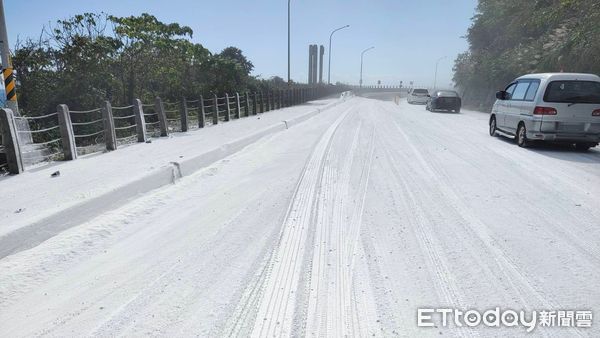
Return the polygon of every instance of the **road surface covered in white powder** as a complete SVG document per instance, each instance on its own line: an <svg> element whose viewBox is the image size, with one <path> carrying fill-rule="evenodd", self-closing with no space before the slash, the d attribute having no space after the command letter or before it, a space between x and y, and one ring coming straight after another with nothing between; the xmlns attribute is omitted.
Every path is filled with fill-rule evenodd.
<svg viewBox="0 0 600 338"><path fill-rule="evenodd" d="M132 336L149 335L172 336L418 336L524 335L524 327L496 328L417 327L417 308L548 310L600 310L600 155L598 148L585 153L554 147L521 149L508 139L487 136L487 114L465 111L460 114L431 113L419 106L355 97L325 111L303 123L265 137L234 154L176 182L70 228L34 247L0 259L0 336ZM590 328L536 328L533 333L552 336L600 336L600 326Z"/></svg>

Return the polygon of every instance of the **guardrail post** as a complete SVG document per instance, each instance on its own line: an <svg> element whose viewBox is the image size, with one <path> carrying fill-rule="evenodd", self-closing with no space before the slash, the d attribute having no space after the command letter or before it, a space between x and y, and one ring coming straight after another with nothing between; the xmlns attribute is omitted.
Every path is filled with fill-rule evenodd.
<svg viewBox="0 0 600 338"><path fill-rule="evenodd" d="M264 113L265 112L265 108L264 97L262 90L260 93L260 113Z"/></svg>
<svg viewBox="0 0 600 338"><path fill-rule="evenodd" d="M266 112L270 111L270 99L269 92L267 89L266 94L266 100L264 110L264 112Z"/></svg>
<svg viewBox="0 0 600 338"><path fill-rule="evenodd" d="M66 104L59 104L57 107L59 127L64 157L65 160L75 160L77 157L77 153L73 129L68 107Z"/></svg>
<svg viewBox="0 0 600 338"><path fill-rule="evenodd" d="M136 128L137 138L138 142L147 142L146 130L145 117L144 115L142 103L140 99L133 99L133 111L135 116Z"/></svg>
<svg viewBox="0 0 600 338"><path fill-rule="evenodd" d="M278 109L281 109L283 107L282 104L283 103L282 100L282 90L280 89L277 90L278 96Z"/></svg>
<svg viewBox="0 0 600 338"><path fill-rule="evenodd" d="M245 95L245 108L246 116L250 116L250 105L249 101L250 97L248 92L246 92Z"/></svg>
<svg viewBox="0 0 600 338"><path fill-rule="evenodd" d="M168 136L168 123L166 119L166 114L164 109L164 105L162 100L160 97L156 97L155 104L155 110L157 114L159 122L160 129L161 131L160 136L164 137Z"/></svg>
<svg viewBox="0 0 600 338"><path fill-rule="evenodd" d="M230 121L231 111L229 100L230 96L226 93L225 95L226 111L225 121Z"/></svg>
<svg viewBox="0 0 600 338"><path fill-rule="evenodd" d="M187 101L185 97L181 100L180 110L181 124L181 132L187 132L188 130L188 114Z"/></svg>
<svg viewBox="0 0 600 338"><path fill-rule="evenodd" d="M290 105L293 106L297 103L295 101L296 97L296 90L295 88L291 88L290 91Z"/></svg>
<svg viewBox="0 0 600 338"><path fill-rule="evenodd" d="M240 98L239 93L236 92L236 104L237 102L236 118L238 118L239 119L241 115L241 111Z"/></svg>
<svg viewBox="0 0 600 338"><path fill-rule="evenodd" d="M277 103L276 90L272 90L271 93L271 110L276 110L277 108Z"/></svg>
<svg viewBox="0 0 600 338"><path fill-rule="evenodd" d="M21 174L24 170L24 166L22 160L16 125L12 110L8 109L0 109L0 136L7 160L8 170L11 174Z"/></svg>
<svg viewBox="0 0 600 338"><path fill-rule="evenodd" d="M102 114L104 121L104 132L106 148L107 150L112 151L117 149L117 144L115 127L112 110L112 107L109 101L105 101L104 107L102 109Z"/></svg>
<svg viewBox="0 0 600 338"><path fill-rule="evenodd" d="M198 127L200 128L204 128L205 126L205 113L204 100L202 95L201 94L199 99L198 114L198 123L199 123Z"/></svg>
<svg viewBox="0 0 600 338"><path fill-rule="evenodd" d="M258 106L257 108L258 102L258 96L257 92L254 92L253 95L253 109L252 114L255 115L257 114L257 112Z"/></svg>
<svg viewBox="0 0 600 338"><path fill-rule="evenodd" d="M219 111L218 98L216 94L213 94L213 124L218 124L219 120Z"/></svg>
<svg viewBox="0 0 600 338"><path fill-rule="evenodd" d="M273 90L271 90L269 95L270 97L270 110L275 110L276 108L276 100L275 91Z"/></svg>

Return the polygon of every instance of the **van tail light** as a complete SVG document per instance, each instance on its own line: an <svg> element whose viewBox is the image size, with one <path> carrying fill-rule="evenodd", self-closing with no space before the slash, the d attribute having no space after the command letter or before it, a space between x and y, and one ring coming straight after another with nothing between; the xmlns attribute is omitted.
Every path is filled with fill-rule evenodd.
<svg viewBox="0 0 600 338"><path fill-rule="evenodd" d="M600 109L597 109L592 112L592 116L595 116L600 117Z"/></svg>
<svg viewBox="0 0 600 338"><path fill-rule="evenodd" d="M535 115L557 115L557 111L555 108L547 107L536 106L533 113Z"/></svg>

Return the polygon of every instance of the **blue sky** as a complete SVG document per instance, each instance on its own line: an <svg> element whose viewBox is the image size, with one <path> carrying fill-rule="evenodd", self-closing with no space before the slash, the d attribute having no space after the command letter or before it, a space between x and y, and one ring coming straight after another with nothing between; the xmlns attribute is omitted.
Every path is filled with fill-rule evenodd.
<svg viewBox="0 0 600 338"><path fill-rule="evenodd" d="M371 46L376 48L365 55L364 84L373 84L380 80L385 84L413 81L417 84L429 86L433 84L435 62L439 57L448 56L439 63L438 84L447 85L451 82L453 61L457 54L468 48L464 37L476 5L475 0L292 0L292 79L306 83L308 70L308 44L323 44L327 50L329 35L333 29L348 24L352 27L334 34L332 58L332 82L358 83L360 68L360 51ZM193 39L215 53L228 46L240 47L255 65L255 74L267 78L276 74L285 78L287 73L287 0L254 1L250 0L168 0L97 0L4 0L11 46L18 38L37 37L45 24L83 12L104 12L120 16L136 15L145 12L155 15L163 22L177 22L191 27L195 33ZM324 79L328 70L325 65Z"/></svg>

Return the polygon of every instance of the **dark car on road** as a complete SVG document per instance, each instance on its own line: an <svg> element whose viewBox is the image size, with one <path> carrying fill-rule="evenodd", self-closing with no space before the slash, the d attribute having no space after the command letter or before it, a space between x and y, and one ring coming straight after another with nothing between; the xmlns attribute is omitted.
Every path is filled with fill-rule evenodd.
<svg viewBox="0 0 600 338"><path fill-rule="evenodd" d="M426 109L429 111L451 111L459 113L461 109L461 99L457 92L453 91L435 91L431 96L427 103Z"/></svg>

